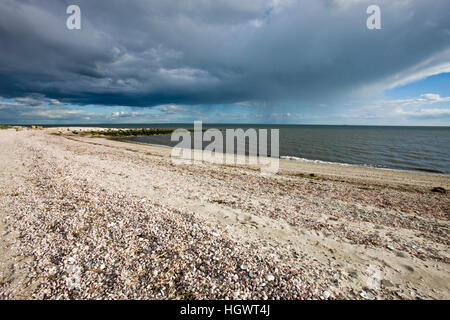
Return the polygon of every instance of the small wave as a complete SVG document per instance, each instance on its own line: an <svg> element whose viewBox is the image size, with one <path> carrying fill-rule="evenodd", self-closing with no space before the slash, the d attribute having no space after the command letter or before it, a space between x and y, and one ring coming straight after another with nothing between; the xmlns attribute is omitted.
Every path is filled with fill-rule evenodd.
<svg viewBox="0 0 450 320"><path fill-rule="evenodd" d="M447 175L449 174L445 172L440 170L434 169L415 167L416 168L412 168L412 170L421 171L432 173L435 173Z"/></svg>
<svg viewBox="0 0 450 320"><path fill-rule="evenodd" d="M303 158L292 156L280 156L280 159L303 162L315 163L326 164L336 165L349 166L367 166L365 165L361 165L345 163L333 162L318 160L314 160Z"/></svg>
<svg viewBox="0 0 450 320"><path fill-rule="evenodd" d="M302 162L322 164L336 165L345 166L352 166L357 167L372 168L384 170L398 171L415 172L419 171L422 172L446 176L450 175L448 172L441 171L436 169L421 168L417 167L412 168L408 167L402 168L395 168L387 167L379 165L359 164L354 164L334 162L318 160L313 160L299 157L291 156L280 156L280 159Z"/></svg>

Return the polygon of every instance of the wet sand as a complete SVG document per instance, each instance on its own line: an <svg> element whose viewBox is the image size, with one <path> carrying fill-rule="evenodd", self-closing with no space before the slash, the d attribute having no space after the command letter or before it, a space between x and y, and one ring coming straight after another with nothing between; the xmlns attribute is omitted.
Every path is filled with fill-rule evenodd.
<svg viewBox="0 0 450 320"><path fill-rule="evenodd" d="M279 174L266 177L254 168L226 166L207 163L196 165L173 165L170 156L171 148L128 143L71 133L88 128L53 128L42 130L0 130L0 237L0 298L45 299L75 298L80 299L205 299L209 298L254 299L446 299L450 298L449 232L450 195L430 191L434 186L450 190L449 176L281 160Z"/></svg>

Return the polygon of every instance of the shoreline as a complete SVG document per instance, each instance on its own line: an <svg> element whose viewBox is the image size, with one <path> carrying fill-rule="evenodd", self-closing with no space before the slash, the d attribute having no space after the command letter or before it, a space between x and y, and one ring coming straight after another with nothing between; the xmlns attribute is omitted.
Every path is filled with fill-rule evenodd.
<svg viewBox="0 0 450 320"><path fill-rule="evenodd" d="M395 168L381 167L377 167L373 165L362 165L358 164L334 162L319 160L313 160L304 158L300 158L288 156L279 156L278 160L282 161L284 160L303 163L312 163L322 165L320 164L326 165L337 166L354 167L364 169L364 168L381 170L385 170L397 172L417 173L433 175L446 177L450 177L450 173L448 174L440 172L437 172L437 170L417 169L405 169ZM173 147L166 145L161 144L147 143L137 141L127 140L125 136L122 138L118 137L118 138L114 140L118 141L132 143L151 146L159 147L163 147L173 149ZM290 158L298 158L296 159L288 159ZM194 150L193 148L189 150Z"/></svg>
<svg viewBox="0 0 450 320"><path fill-rule="evenodd" d="M375 165L367 164L357 164L341 162L335 162L327 161L316 159L312 159L300 158L293 156L279 156L280 161L290 161L304 163L309 163L321 165L341 166L346 167L352 167L364 169L386 170L396 172L400 172L426 174L439 176L446 177L450 177L450 173L444 173L437 170L422 168L412 169L408 169L388 167L379 167ZM96 131L119 130L129 130L140 129L138 128L129 128L99 127L44 127L44 130L51 132L64 130L63 131L69 130L68 129L77 131L81 133L85 131ZM158 147L174 148L167 145L149 143L127 140L128 136L117 136L117 141L127 142L131 142L146 145Z"/></svg>
<svg viewBox="0 0 450 320"><path fill-rule="evenodd" d="M368 167L350 164L346 165L308 161L294 161L280 158L280 170L279 174L288 174L288 175L316 173L325 176L334 177L342 175L351 179L364 180L368 180L372 182L381 183L385 182L403 185L403 184L430 188L437 187L443 187L447 190L450 190L450 175L430 173L428 172L386 168ZM95 130L104 131L112 128L94 127L50 127L43 130L50 133L61 133L64 135L72 136L71 131L81 132ZM98 138L130 144L137 144L158 149L172 150L172 147L165 145L143 143L116 138L106 136ZM386 173L394 173L394 176L384 174ZM162 152L167 156L171 152Z"/></svg>
<svg viewBox="0 0 450 320"><path fill-rule="evenodd" d="M219 299L448 299L450 290L449 213L449 195L431 192L432 187L449 188L450 178L424 173L392 171L281 160L278 174L266 178L253 168L244 166L228 166L203 163L196 165L174 165L170 158L171 147L132 143L71 133L74 128L62 128L63 134L55 135L55 129L31 130L1 130L0 211L2 234L0 252L0 296L4 298L63 299L67 298L84 299L172 299L176 298ZM10 273L13 264L18 272Z"/></svg>

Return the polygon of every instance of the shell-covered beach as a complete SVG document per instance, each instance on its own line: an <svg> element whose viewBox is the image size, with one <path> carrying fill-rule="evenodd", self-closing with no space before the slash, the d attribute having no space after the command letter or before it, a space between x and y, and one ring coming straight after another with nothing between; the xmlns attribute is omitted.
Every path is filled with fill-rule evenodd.
<svg viewBox="0 0 450 320"><path fill-rule="evenodd" d="M173 165L169 148L128 143L80 134L81 129L54 128L39 130L0 130L0 299L450 299L450 279L449 223L450 213L450 176L281 160L279 174L265 177L254 168L203 163L194 165Z"/></svg>

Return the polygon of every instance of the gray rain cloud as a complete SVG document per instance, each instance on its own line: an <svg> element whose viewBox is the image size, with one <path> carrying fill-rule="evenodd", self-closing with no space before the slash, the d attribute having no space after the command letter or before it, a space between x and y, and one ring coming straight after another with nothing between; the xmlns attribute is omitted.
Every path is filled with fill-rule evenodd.
<svg viewBox="0 0 450 320"><path fill-rule="evenodd" d="M416 0L376 1L381 8L382 30L368 30L366 26L366 8L375 1L351 0L321 0L313 1L297 0L179 0L163 1L135 0L131 1L111 0L106 1L2 0L0 4L0 97L24 97L36 94L68 103L148 107L165 104L222 104L252 101L293 101L309 103L324 103L329 100L381 90L444 70L450 71L450 2L446 0ZM67 30L66 25L66 7L75 3L81 7L82 30Z"/></svg>

